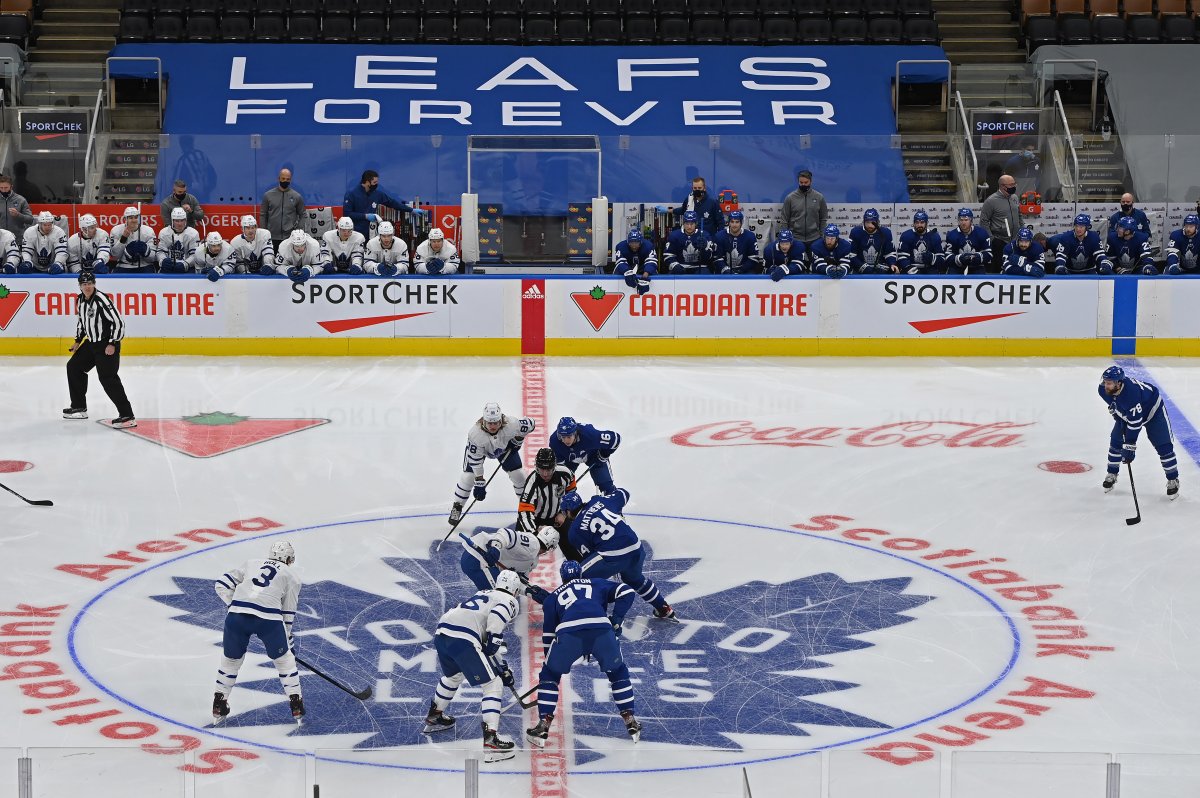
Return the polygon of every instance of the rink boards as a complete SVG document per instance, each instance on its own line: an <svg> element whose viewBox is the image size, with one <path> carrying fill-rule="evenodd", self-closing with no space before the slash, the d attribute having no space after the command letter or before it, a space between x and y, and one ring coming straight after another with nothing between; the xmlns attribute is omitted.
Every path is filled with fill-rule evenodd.
<svg viewBox="0 0 1200 798"><path fill-rule="evenodd" d="M858 277L837 281L809 275L773 282L764 277L657 279L643 296L611 276L402 278L320 277L298 286L280 278L230 276L213 284L201 276L100 277L99 288L112 295L127 323L125 354L279 355L833 355L965 355L1030 356L1200 355L1200 281L1191 278L1083 277L1027 279L992 276L942 278ZM73 277L5 276L0 293L0 354L64 354L74 332L76 286Z"/></svg>

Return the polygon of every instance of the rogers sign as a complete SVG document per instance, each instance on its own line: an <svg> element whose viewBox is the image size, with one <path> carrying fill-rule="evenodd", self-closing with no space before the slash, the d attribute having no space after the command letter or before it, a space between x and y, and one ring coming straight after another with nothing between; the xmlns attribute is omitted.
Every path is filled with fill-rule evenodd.
<svg viewBox="0 0 1200 798"><path fill-rule="evenodd" d="M1022 442L1024 436L1017 429L1027 427L1033 423L995 422L982 424L956 421L902 421L870 427L835 427L825 426L802 428L787 426L759 427L747 419L703 424L676 433L671 439L675 445L691 447L744 446L831 447L840 444L863 448L871 448L896 445L913 448L935 445L951 448L1003 448L1015 446Z"/></svg>

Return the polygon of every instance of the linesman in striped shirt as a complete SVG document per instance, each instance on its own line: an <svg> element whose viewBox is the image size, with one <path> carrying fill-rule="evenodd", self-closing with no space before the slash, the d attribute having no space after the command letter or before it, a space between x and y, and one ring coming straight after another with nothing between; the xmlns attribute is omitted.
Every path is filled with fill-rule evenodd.
<svg viewBox="0 0 1200 798"><path fill-rule="evenodd" d="M89 370L96 368L101 386L116 408L118 416L110 424L115 428L136 427L136 420L119 375L120 349L125 330L123 319L109 296L97 289L93 272L85 271L77 276L81 292L77 297L77 326L74 342L69 350L72 354L66 366L71 405L63 410L63 417L71 419L87 419L86 397Z"/></svg>

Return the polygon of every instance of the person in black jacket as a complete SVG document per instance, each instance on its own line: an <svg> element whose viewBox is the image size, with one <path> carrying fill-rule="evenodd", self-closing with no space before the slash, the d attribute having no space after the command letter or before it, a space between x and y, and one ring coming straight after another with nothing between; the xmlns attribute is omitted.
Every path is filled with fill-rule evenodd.
<svg viewBox="0 0 1200 798"><path fill-rule="evenodd" d="M685 211L694 210L699 216L700 221L699 228L712 238L725 227L725 219L719 203L709 195L706 189L706 180L702 177L695 177L692 181L692 192L674 212L675 217L681 220Z"/></svg>
<svg viewBox="0 0 1200 798"><path fill-rule="evenodd" d="M124 324L119 312L109 296L96 288L94 273L85 271L79 274L78 279L81 293L77 297L77 327L74 342L69 350L72 354L66 366L71 403L63 412L64 419L87 419L87 402L88 372L95 366L102 387L117 409L118 417L111 421L111 427L120 429L138 426L119 375L120 349L124 334Z"/></svg>

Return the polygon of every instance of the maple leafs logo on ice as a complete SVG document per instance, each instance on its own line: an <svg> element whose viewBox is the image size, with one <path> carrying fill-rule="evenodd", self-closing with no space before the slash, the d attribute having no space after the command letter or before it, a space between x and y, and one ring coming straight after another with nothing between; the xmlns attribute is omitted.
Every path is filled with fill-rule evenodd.
<svg viewBox="0 0 1200 798"><path fill-rule="evenodd" d="M621 654L635 675L637 712L647 741L739 751L742 735L806 737L813 725L885 730L889 724L821 702L820 696L848 691L860 685L820 674L835 664L823 658L873 647L867 634L914 620L906 614L934 597L907 594L908 577L849 582L832 573L819 573L775 585L756 581L673 604L683 621L679 624L650 620L650 606L637 599L627 619ZM459 569L459 547L435 554L431 544L428 559L384 558L368 587L325 581L304 586L295 627L302 658L356 689L371 685L376 695L363 704L314 676L303 677L308 712L304 725L290 733L304 737L339 734L338 747L376 748L419 744L421 723L440 673L431 635L442 612L475 592ZM593 665L580 665L571 672L571 712L577 764L601 757L585 750L587 737L624 738L624 726L609 695L607 678ZM291 723L274 668L255 641L259 666L244 665L231 700L233 713L225 724L231 728ZM176 593L152 598L182 612L175 620L214 630L213 666L215 670L225 609L213 591L211 578L175 577ZM649 545L646 571L667 594L678 588L696 559L653 560ZM478 691L472 689L448 710L465 720L441 741L478 739ZM520 685L531 686L536 679L510 629L508 658ZM514 711L501 717L501 731L523 742L522 715ZM270 698L247 699L244 690L260 691Z"/></svg>

